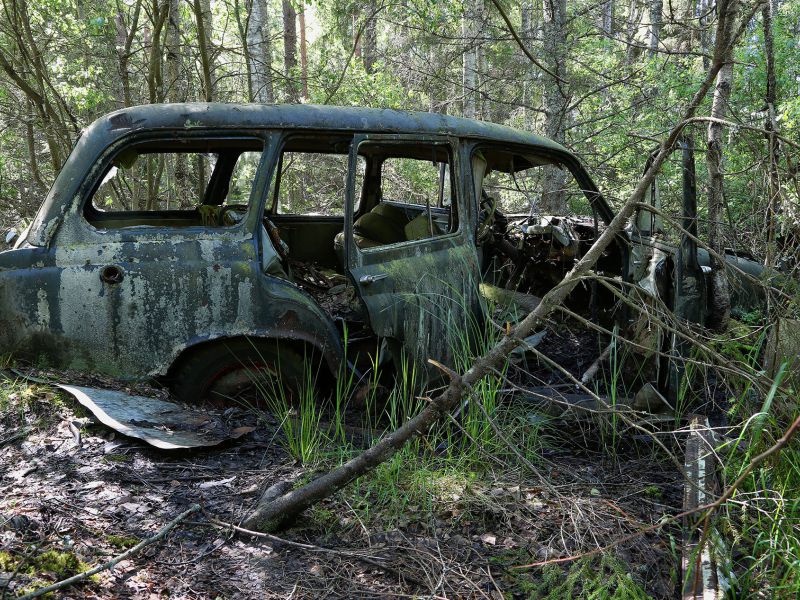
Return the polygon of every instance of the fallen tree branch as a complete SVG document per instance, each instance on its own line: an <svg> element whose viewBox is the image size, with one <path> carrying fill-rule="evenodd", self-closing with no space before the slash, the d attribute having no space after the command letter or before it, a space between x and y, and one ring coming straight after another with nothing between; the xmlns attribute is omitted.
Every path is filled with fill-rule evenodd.
<svg viewBox="0 0 800 600"><path fill-rule="evenodd" d="M320 500L333 494L391 457L407 442L426 433L441 417L458 405L467 390L507 359L512 350L522 344L567 297L594 265L608 246L616 239L633 214L683 130L708 92L723 64L724 53L719 47L725 42L719 36L713 62L704 80L695 93L681 118L664 141L651 164L628 199L591 247L566 275L561 283L544 296L538 306L516 325L488 352L475 360L472 366L461 376L449 370L451 378L450 384L429 402L425 408L399 428L385 436L360 455L303 486L269 502L260 501L244 522L248 529L260 531L274 531L290 522L304 510ZM743 26L738 29L734 42L744 30Z"/></svg>
<svg viewBox="0 0 800 600"><path fill-rule="evenodd" d="M142 541L135 546L110 560L89 570L48 586L40 588L17 598L17 600L26 600L38 597L51 592L68 587L74 584L82 581L98 573L111 568L120 562L138 553L139 551L163 538L171 530L190 515L196 512L200 511L200 504L194 504L190 508L179 515L153 536Z"/></svg>

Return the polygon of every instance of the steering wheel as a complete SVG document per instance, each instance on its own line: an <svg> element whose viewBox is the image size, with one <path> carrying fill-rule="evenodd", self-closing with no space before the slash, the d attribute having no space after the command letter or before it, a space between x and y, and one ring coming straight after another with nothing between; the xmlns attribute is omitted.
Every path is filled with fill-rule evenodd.
<svg viewBox="0 0 800 600"><path fill-rule="evenodd" d="M499 225L504 231L505 220L504 215L497 210L497 200L489 196L485 190L482 190L479 206L477 237L478 244L483 243L491 239L495 225Z"/></svg>

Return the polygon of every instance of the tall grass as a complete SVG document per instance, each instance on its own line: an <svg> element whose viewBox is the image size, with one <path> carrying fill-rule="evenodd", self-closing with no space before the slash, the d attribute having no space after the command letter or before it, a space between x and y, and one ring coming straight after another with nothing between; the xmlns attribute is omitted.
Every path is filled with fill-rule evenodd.
<svg viewBox="0 0 800 600"><path fill-rule="evenodd" d="M729 595L733 598L767 597L772 598L800 598L800 441L794 439L780 454L772 457L751 472L729 502L720 520L721 529L734 541L735 571L738 579L736 587ZM723 473L726 481L730 482L738 478L755 457L775 443L797 411L797 402L790 390L781 387L787 367L782 364L759 410L750 416L751 396L747 394L740 398L734 408L734 413L742 415L743 420L738 437L731 443L724 460Z"/></svg>
<svg viewBox="0 0 800 600"><path fill-rule="evenodd" d="M283 380L279 364L276 370L261 370L250 373L251 380L258 393L263 399L270 411L279 422L283 435L283 445L290 456L300 463L306 465L312 464L316 461L325 437L320 427L322 419L322 411L316 396L316 374L313 370L313 362L305 359L302 379L297 382L288 382Z"/></svg>

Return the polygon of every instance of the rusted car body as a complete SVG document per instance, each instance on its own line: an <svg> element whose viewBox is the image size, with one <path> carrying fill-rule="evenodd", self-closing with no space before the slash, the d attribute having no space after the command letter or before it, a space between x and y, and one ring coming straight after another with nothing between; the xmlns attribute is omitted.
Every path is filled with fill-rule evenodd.
<svg viewBox="0 0 800 600"><path fill-rule="evenodd" d="M11 250L0 252L0 349L57 366L133 378L175 377L184 368L192 393L201 393L234 368L225 348L254 342L271 344L269 359L275 366L311 353L334 374L354 356L344 346L365 343L396 359L403 353L423 366L430 357L450 364L456 351L453 331L479 331L487 310L478 289L481 280L496 279L496 250L486 243L481 225L491 220L485 201L488 172L512 177L544 167L569 172L591 218L565 246L574 245L562 260L549 254L538 262L565 268L590 245L598 231L614 214L578 160L562 146L538 136L498 125L435 114L359 108L201 104L135 106L102 117L83 132L36 217ZM624 234L600 262L598 270L627 281L646 281L654 246L641 243L650 233L637 226ZM557 221L552 221L537 233L558 245Z"/></svg>

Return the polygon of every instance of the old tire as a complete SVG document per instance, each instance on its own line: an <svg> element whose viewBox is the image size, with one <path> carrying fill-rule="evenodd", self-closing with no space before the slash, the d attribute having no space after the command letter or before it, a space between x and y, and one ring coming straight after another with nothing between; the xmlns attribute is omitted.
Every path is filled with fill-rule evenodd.
<svg viewBox="0 0 800 600"><path fill-rule="evenodd" d="M303 383L304 363L302 356L274 340L234 339L205 344L182 357L175 366L170 381L170 388L177 398L188 403L194 403L204 399L221 400L236 398L245 392L256 392L260 397L267 393L277 393L279 388L290 402L295 398Z"/></svg>

